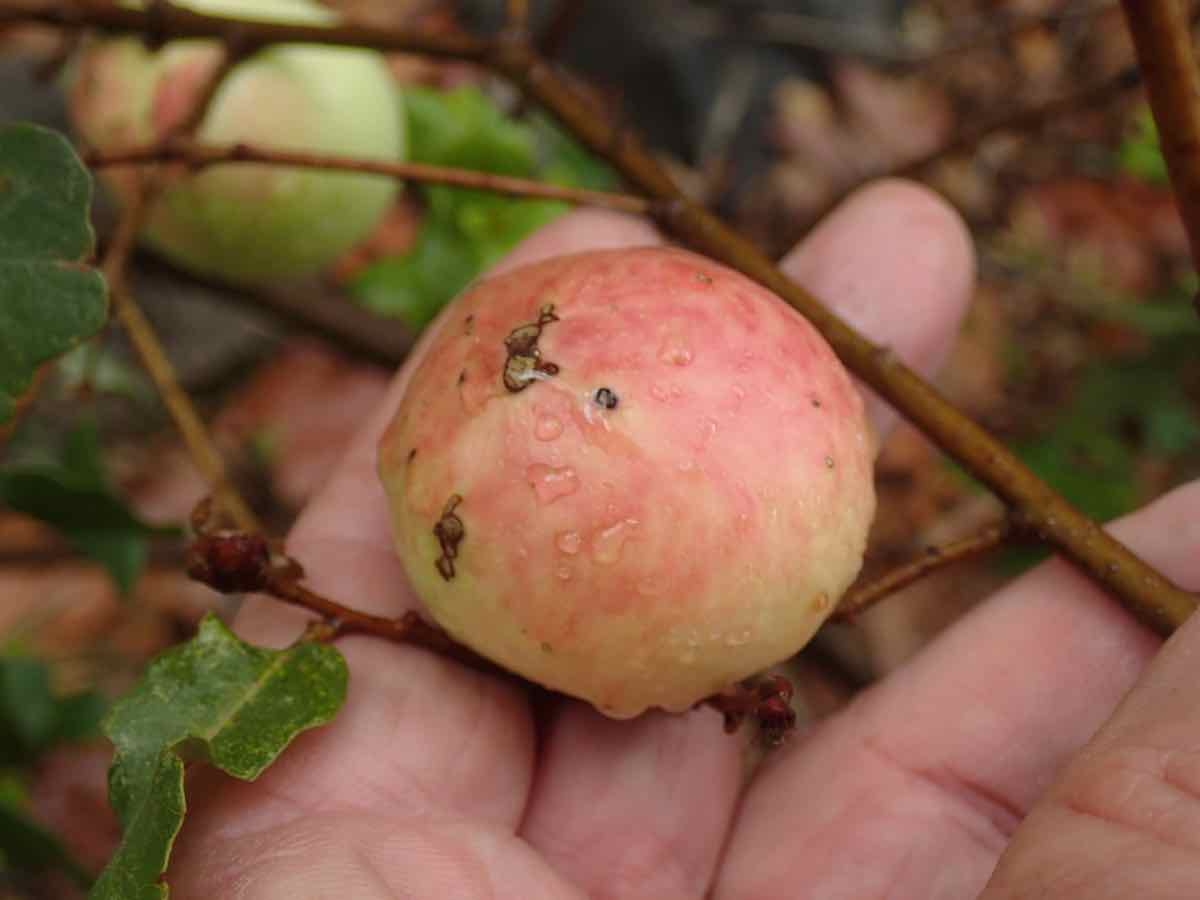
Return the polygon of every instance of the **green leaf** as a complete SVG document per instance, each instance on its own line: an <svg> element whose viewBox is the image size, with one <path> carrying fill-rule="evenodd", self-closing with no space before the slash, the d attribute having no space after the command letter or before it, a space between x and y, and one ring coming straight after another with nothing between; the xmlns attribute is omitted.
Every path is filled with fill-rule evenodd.
<svg viewBox="0 0 1200 900"><path fill-rule="evenodd" d="M0 802L0 872L6 868L34 874L52 871L63 871L83 888L89 887L92 880L88 872L72 856L57 838L22 811L4 802Z"/></svg>
<svg viewBox="0 0 1200 900"><path fill-rule="evenodd" d="M535 137L528 128L510 119L481 91L469 86L446 92L412 86L404 91L405 108L408 118L411 157L414 161L437 165L454 166L517 176L529 175L535 167Z"/></svg>
<svg viewBox="0 0 1200 900"><path fill-rule="evenodd" d="M1144 181L1155 184L1169 184L1169 176L1164 159L1161 153L1159 137L1153 117L1148 107L1144 106L1136 116L1132 133L1126 137L1118 151L1118 159L1120 167L1129 174Z"/></svg>
<svg viewBox="0 0 1200 900"><path fill-rule="evenodd" d="M1169 339L1158 339L1145 357L1132 360L1111 360L1089 366L1061 416L1042 436L1018 448L1023 460L1092 518L1105 520L1130 511L1138 502L1137 465L1146 452L1170 464L1200 457L1200 419L1178 375L1195 354L1195 338L1185 333Z"/></svg>
<svg viewBox="0 0 1200 900"><path fill-rule="evenodd" d="M473 197L464 197L456 211L456 225L474 251L480 268L486 268L504 256L523 239L569 210L566 204L550 201L524 200L516 201L501 196L480 194Z"/></svg>
<svg viewBox="0 0 1200 900"><path fill-rule="evenodd" d="M617 188L620 180L610 165L590 152L545 114L537 113L531 118L531 124L538 142L539 156L544 161L541 174L544 179L559 184L598 190L612 190Z"/></svg>
<svg viewBox="0 0 1200 900"><path fill-rule="evenodd" d="M85 387L93 393L118 397L149 406L156 400L154 389L142 371L94 342L89 342L63 355L56 363L63 390L67 395L78 395Z"/></svg>
<svg viewBox="0 0 1200 900"><path fill-rule="evenodd" d="M350 287L351 293L362 304L379 313L400 318L412 329L421 329L451 299L483 271L508 253L516 244L569 209L564 203L504 197L490 192L433 185L422 190L426 203L426 217L413 248L403 255L382 259L363 271ZM613 187L616 175L542 115L527 122L510 120L485 94L469 86L446 93L417 87L404 92L413 160L598 189Z"/></svg>
<svg viewBox="0 0 1200 900"><path fill-rule="evenodd" d="M0 762L12 764L26 761L48 743L54 732L57 714L56 701L51 689L49 668L39 660L16 657L0 657L0 738Z"/></svg>
<svg viewBox="0 0 1200 900"><path fill-rule="evenodd" d="M239 640L211 614L202 623L195 639L157 658L135 690L115 705L104 725L117 750L110 774L110 799L124 827L123 841L91 893L92 900L162 900L168 891L160 881L185 812L184 757L201 759L242 780L253 780L280 754L298 733L329 721L344 702L347 678L345 662L338 650L323 644L301 643L285 650L258 649Z"/></svg>
<svg viewBox="0 0 1200 900"><path fill-rule="evenodd" d="M0 502L15 510L37 518L56 528L76 550L103 565L124 595L131 592L145 564L148 554L148 540L154 537L178 535L178 529L147 524L134 514L110 487L104 469L97 435L93 425L84 424L69 436L61 463L31 463L0 468Z"/></svg>
<svg viewBox="0 0 1200 900"><path fill-rule="evenodd" d="M81 263L92 253L94 238L88 218L92 192L92 180L63 136L33 125L18 124L0 127L0 424L11 417L17 399L28 387L37 367L99 331L107 316L105 286L99 273Z"/></svg>
<svg viewBox="0 0 1200 900"><path fill-rule="evenodd" d="M467 285L478 269L478 262L465 236L450 223L430 218L423 226L412 249L405 255L384 259L366 268L350 286L351 293L359 302L378 313L399 318L412 330L419 330L435 316L445 302Z"/></svg>

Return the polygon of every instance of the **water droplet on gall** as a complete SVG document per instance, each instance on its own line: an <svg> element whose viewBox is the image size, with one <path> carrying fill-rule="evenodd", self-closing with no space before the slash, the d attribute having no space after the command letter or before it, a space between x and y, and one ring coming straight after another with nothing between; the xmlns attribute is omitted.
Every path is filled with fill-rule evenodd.
<svg viewBox="0 0 1200 900"><path fill-rule="evenodd" d="M748 628L744 628L736 632L727 634L723 641L725 646L731 648L741 646L749 642L753 632Z"/></svg>
<svg viewBox="0 0 1200 900"><path fill-rule="evenodd" d="M534 430L534 434L537 439L543 441L552 441L559 437L563 431L563 425L559 419L551 415L541 415L536 419Z"/></svg>
<svg viewBox="0 0 1200 900"><path fill-rule="evenodd" d="M573 531L561 532L556 536L555 543L556 547L562 552L569 555L573 555L579 552L582 542L582 538L578 532Z"/></svg>
<svg viewBox="0 0 1200 900"><path fill-rule="evenodd" d="M595 561L602 564L613 564L619 559L623 548L633 529L637 526L638 520L629 518L617 522L597 532L592 541L592 554Z"/></svg>
<svg viewBox="0 0 1200 900"><path fill-rule="evenodd" d="M539 501L544 504L549 504L563 497L575 493L579 487L579 478L572 467L553 467L541 464L534 464L527 468L526 475Z"/></svg>
<svg viewBox="0 0 1200 900"><path fill-rule="evenodd" d="M677 336L667 336L659 350L659 358L662 362L680 367L689 365L693 360L693 355L691 350L683 339Z"/></svg>

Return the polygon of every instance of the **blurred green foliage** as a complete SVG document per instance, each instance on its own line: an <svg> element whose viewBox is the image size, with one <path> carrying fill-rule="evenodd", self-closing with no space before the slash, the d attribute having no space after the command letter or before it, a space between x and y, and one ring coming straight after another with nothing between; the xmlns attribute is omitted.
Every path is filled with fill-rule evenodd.
<svg viewBox="0 0 1200 900"><path fill-rule="evenodd" d="M421 186L420 191L425 203L425 216L414 246L405 254L379 260L360 273L350 287L358 302L382 314L398 317L416 331L429 322L443 306L481 272L501 258L523 238L567 211L568 205L559 202L511 198L489 192L439 186ZM509 118L486 94L471 86L447 92L412 86L404 94L412 161L540 180L565 186L610 189L618 182L613 172L570 139L546 118L538 115L519 120Z"/></svg>
<svg viewBox="0 0 1200 900"><path fill-rule="evenodd" d="M1147 107L1143 107L1136 116L1132 133L1126 137L1118 151L1118 163L1122 170L1144 181L1155 184L1168 184L1169 180L1165 162L1161 153L1158 134L1152 115Z"/></svg>
<svg viewBox="0 0 1200 900"><path fill-rule="evenodd" d="M89 692L61 695L53 690L51 670L46 662L14 653L0 656L0 872L18 872L33 875L52 870L62 871L84 887L90 882L90 877L56 837L36 822L29 814L23 771L55 745L85 741L99 736L99 724L107 708L107 702L100 694Z"/></svg>
<svg viewBox="0 0 1200 900"><path fill-rule="evenodd" d="M123 594L131 592L146 562L151 537L177 535L177 529L151 525L142 521L113 490L104 467L97 429L92 422L84 422L69 434L60 459L11 464L0 467L0 502L12 509L38 519L55 528L76 550L103 565Z"/></svg>
<svg viewBox="0 0 1200 900"><path fill-rule="evenodd" d="M1143 302L1098 303L1093 311L1096 323L1128 327L1145 339L1144 349L1133 355L1094 360L1085 366L1063 407L1043 431L1018 443L1015 449L1024 462L1088 516L1103 522L1127 513L1149 500L1144 473L1153 469L1173 485L1200 476L1200 323L1190 300L1196 288L1191 278L1188 285L1167 297ZM1004 568L1015 573L1047 555L1043 549L1016 548L1003 556Z"/></svg>

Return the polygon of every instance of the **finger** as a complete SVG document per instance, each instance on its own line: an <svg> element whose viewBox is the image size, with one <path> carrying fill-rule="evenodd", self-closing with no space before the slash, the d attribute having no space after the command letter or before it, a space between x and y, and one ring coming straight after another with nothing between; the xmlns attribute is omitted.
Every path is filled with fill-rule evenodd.
<svg viewBox="0 0 1200 900"><path fill-rule="evenodd" d="M1164 646L1110 720L1074 760L1017 831L984 895L988 898L1029 896L1035 886L1045 895L1068 898L1195 897L1200 878L1200 711L1196 702L1196 684L1200 669L1200 617L1192 617ZM1194 490L1171 534L1180 547L1190 551L1188 583L1200 587L1200 564L1196 560L1200 539L1200 491Z"/></svg>
<svg viewBox="0 0 1200 900"><path fill-rule="evenodd" d="M504 680L486 677L425 652L368 638L348 638L339 643L351 668L349 697L332 725L300 737L287 753L253 785L217 780L195 793L200 813L189 817L184 837L185 858L203 861L215 841L228 848L230 835L284 827L307 817L337 815L346 811L404 819L452 815L512 830L525 807L533 755L533 736L524 692ZM355 438L345 458L299 520L288 540L288 550L305 566L307 585L355 609L394 616L417 604L393 550L385 497L376 475L375 446L394 412L412 368L429 342L426 336L394 380L383 405ZM592 233L609 246L653 242L658 236L645 222L609 213L573 213L532 237L514 252L513 258L526 261L583 250ZM283 645L295 639L309 615L259 597L246 605L237 622L239 632L257 643Z"/></svg>
<svg viewBox="0 0 1200 900"><path fill-rule="evenodd" d="M836 211L780 264L786 273L832 307L849 324L875 342L892 350L903 362L927 376L937 372L951 349L969 302L975 278L974 251L968 230L942 200L914 183L890 179L865 188ZM895 423L895 412L860 382L859 387L868 398L868 411L880 435ZM895 274L903 274L903 281L893 281ZM913 289L929 285L932 290Z"/></svg>
<svg viewBox="0 0 1200 900"><path fill-rule="evenodd" d="M1020 820L1065 764L1112 710L1156 648L1158 642L1084 576L1060 561L1051 561L1009 586L944 634L921 655L779 757L748 793L727 856L717 897L775 897L777 885L801 878L812 895L863 898L891 896L976 897ZM1193 522L1200 511L1200 484L1176 492L1110 528L1117 537L1183 585L1200 585L1200 560Z"/></svg>
<svg viewBox="0 0 1200 900"><path fill-rule="evenodd" d="M704 710L684 716L649 716L633 723L614 723L581 704L565 704L549 726L531 802L521 832L569 878L596 897L699 897L706 891L740 790L741 743L722 734L719 716ZM783 262L784 269L826 302L871 329L869 334L927 373L950 344L961 320L974 276L969 239L957 216L931 193L903 182L885 182L855 194ZM911 243L921 248L908 254L899 249Z"/></svg>

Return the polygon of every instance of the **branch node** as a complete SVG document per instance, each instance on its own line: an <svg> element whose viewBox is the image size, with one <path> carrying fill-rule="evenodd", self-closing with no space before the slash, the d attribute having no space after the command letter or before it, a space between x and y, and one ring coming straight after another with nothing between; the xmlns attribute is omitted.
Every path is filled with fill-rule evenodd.
<svg viewBox="0 0 1200 900"><path fill-rule="evenodd" d="M786 677L776 674L769 674L748 679L735 686L728 691L705 699L699 705L708 705L724 716L724 729L727 734L736 733L746 720L753 720L758 727L760 739L769 747L777 747L785 741L796 725L796 714L791 705L794 689Z"/></svg>

